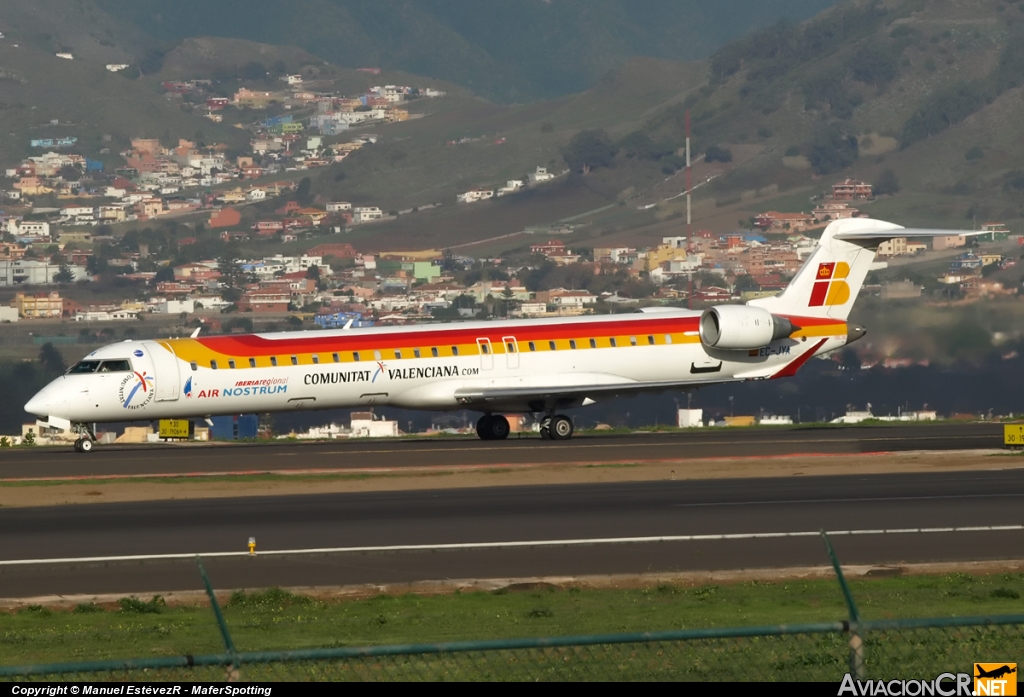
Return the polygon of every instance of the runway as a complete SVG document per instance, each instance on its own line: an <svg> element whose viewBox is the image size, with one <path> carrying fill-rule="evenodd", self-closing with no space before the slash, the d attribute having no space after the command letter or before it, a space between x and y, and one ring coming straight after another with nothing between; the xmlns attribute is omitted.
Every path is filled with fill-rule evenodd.
<svg viewBox="0 0 1024 697"><path fill-rule="evenodd" d="M71 447L9 450L0 455L0 479L77 477L269 471L380 469L538 464L647 462L724 457L760 457L802 454L840 454L921 450L950 450L996 448L1002 445L1002 425L994 423L924 424L880 426L735 429L696 429L692 431L611 435L582 435L565 442L542 441L534 434L513 435L508 441L487 442L466 438L415 438L381 441L361 440L309 443L279 442L243 444L171 444L98 446L92 454L76 454Z"/></svg>
<svg viewBox="0 0 1024 697"><path fill-rule="evenodd" d="M197 590L202 588L192 560L98 561L10 566L1 562L14 560L245 551L249 536L256 537L258 551L322 548L505 542L519 545L480 548L266 554L249 557L209 558L205 563L216 588L397 583L425 580L821 566L829 563L815 530L870 530L873 534L837 535L832 542L845 564L884 564L1024 558L1024 477L1019 470L958 473L681 481L439 490L0 509L0 597ZM599 538L809 532L801 537L754 538L610 543ZM972 527L1015 526L1011 530L950 532L877 532L886 529ZM524 544L552 540L575 540L574 544Z"/></svg>

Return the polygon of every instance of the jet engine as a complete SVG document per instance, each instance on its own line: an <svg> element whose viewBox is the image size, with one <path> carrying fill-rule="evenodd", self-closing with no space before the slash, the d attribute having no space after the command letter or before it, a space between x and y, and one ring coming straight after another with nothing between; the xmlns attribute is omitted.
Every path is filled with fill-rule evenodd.
<svg viewBox="0 0 1024 697"><path fill-rule="evenodd" d="M718 349L745 350L761 348L776 340L787 337L800 328L795 326L787 319L773 315L763 308L741 305L724 305L706 309L701 317L699 325L699 334L701 341L705 346Z"/></svg>

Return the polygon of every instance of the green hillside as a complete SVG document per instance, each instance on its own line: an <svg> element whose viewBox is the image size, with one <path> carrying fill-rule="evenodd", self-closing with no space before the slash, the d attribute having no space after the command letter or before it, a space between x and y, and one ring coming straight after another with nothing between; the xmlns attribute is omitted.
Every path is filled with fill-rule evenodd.
<svg viewBox="0 0 1024 697"><path fill-rule="evenodd" d="M582 91L635 55L677 60L703 59L729 39L784 17L798 20L810 17L836 0L734 0L711 3L700 0L448 0L307 0L291 3L263 0L176 0L172 6L162 0L94 0L111 15L129 20L154 37L168 42L195 36L218 36L245 39L267 44L296 46L343 67L378 66L445 80L497 101L522 102Z"/></svg>

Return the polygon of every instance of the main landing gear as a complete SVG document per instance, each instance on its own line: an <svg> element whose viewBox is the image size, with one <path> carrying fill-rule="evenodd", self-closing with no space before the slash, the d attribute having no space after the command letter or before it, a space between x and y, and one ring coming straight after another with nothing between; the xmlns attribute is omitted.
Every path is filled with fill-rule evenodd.
<svg viewBox="0 0 1024 697"><path fill-rule="evenodd" d="M504 416L498 415L485 414L478 421L476 427L478 436L483 440L503 440L507 438L510 432L510 426L508 421Z"/></svg>
<svg viewBox="0 0 1024 697"><path fill-rule="evenodd" d="M509 421L502 415L484 414L477 422L476 429L478 436L483 440L503 440L507 438L510 432ZM555 440L568 440L573 436L574 426L572 420L563 415L551 415L545 417L541 423L540 434L542 439Z"/></svg>
<svg viewBox="0 0 1024 697"><path fill-rule="evenodd" d="M88 453L92 451L96 440L94 435L86 425L80 424L74 424L73 429L77 432L78 436L74 443L74 448L76 452L83 453Z"/></svg>
<svg viewBox="0 0 1024 697"><path fill-rule="evenodd" d="M553 415L545 418L541 423L540 432L542 439L561 440L568 440L572 435L574 431L574 426L572 420L563 415Z"/></svg>

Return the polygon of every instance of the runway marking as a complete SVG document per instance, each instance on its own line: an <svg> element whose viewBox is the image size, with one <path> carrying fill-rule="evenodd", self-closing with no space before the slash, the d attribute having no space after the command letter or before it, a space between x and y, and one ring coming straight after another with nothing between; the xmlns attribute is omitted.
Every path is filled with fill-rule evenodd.
<svg viewBox="0 0 1024 697"><path fill-rule="evenodd" d="M798 438L748 441L679 439L663 440L639 439L635 441L626 441L582 444L578 441L561 444L543 443L544 451L559 450L570 448L578 450L617 447L633 449L639 447L677 448L681 445L690 446L744 445L817 444L851 445L862 443L897 441L901 442L947 440L954 436L915 436L901 437L893 435L865 438L824 438L805 440ZM314 456L343 455L375 455L430 453L449 453L466 452L467 447L429 448L404 448L396 447L387 449L335 450L302 454ZM510 443L542 443L537 438L512 440L502 445L484 445L477 441L468 439L462 442L470 445L470 450L484 452L502 450L512 447ZM49 459L45 460L33 460L33 464L67 464L67 459ZM147 457L147 461L179 460L180 454L168 457ZM238 455L234 450L225 453L222 448L210 447L210 454L220 451L226 456ZM815 453L786 453L787 456L811 455ZM988 438L987 434L964 436L968 438L983 437ZM848 454L844 453L820 453L825 455ZM120 449L111 452L128 452ZM991 436L994 443L998 436ZM307 445L317 445L315 441ZM862 455L868 453L848 453ZM138 448L129 452L138 452Z"/></svg>
<svg viewBox="0 0 1024 697"><path fill-rule="evenodd" d="M794 532L717 534L638 537L460 543L348 547L261 551L256 556L313 555L355 553L458 550L574 546L589 546L607 544L637 544L667 542L689 542L802 538L821 536L821 531L798 531ZM210 558L243 557L253 556L247 551L231 552L187 553L44 559L10 560L0 561L0 567L33 565L193 559L197 557ZM993 526L843 530L826 532L831 536L856 536L879 535L1024 531L1024 525Z"/></svg>
<svg viewBox="0 0 1024 697"><path fill-rule="evenodd" d="M802 499L770 501L716 502L694 503L677 503L670 506L683 508L698 507L773 505L827 503L887 502L892 501L919 501L930 500L1020 497L1024 495L1020 493L1000 493L994 494L931 495L927 496L903 496L883 497Z"/></svg>

